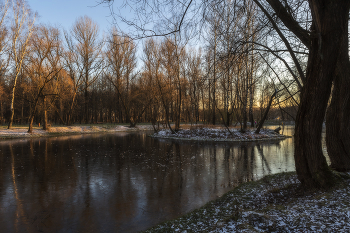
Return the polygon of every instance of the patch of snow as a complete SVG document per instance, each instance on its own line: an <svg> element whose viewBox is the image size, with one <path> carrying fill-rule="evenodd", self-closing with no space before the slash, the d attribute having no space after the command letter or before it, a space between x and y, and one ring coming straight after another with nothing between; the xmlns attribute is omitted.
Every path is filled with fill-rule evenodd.
<svg viewBox="0 0 350 233"><path fill-rule="evenodd" d="M230 128L230 132L225 128L220 127L214 128L210 128L202 127L204 128L186 129L182 129L174 133L174 134L169 130L164 129L153 135L153 136L157 137L170 138L184 139L197 140L211 140L215 141L230 140L260 140L265 139L282 138L286 136L278 134L270 129L262 129L259 134L255 134L254 129L245 131L247 132L242 132L236 128Z"/></svg>

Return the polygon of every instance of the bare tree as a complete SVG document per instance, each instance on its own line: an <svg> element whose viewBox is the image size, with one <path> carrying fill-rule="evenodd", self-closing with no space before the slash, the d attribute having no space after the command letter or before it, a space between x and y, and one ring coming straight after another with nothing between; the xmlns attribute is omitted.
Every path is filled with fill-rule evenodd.
<svg viewBox="0 0 350 233"><path fill-rule="evenodd" d="M3 103L6 95L4 87L4 77L6 73L7 66L9 62L8 53L8 29L5 21L10 5L10 1L8 0L4 2L4 3L0 5L0 87L1 91L0 100L0 123L2 124L4 120L4 108Z"/></svg>
<svg viewBox="0 0 350 233"><path fill-rule="evenodd" d="M83 67L79 65L79 61L78 56L79 55L74 52L74 44L71 37L66 32L65 34L65 38L67 45L68 49L65 50L63 55L64 65L65 63L65 68L67 71L67 75L69 78L71 85L72 90L72 94L70 97L70 103L67 112L66 124L70 126L71 123L73 112L75 106L77 95L79 91L83 85Z"/></svg>
<svg viewBox="0 0 350 233"><path fill-rule="evenodd" d="M55 79L58 80L57 76L62 68L60 64L61 52L61 42L59 36L59 29L50 27L39 26L35 32L31 40L31 44L32 52L30 62L26 68L26 72L30 80L32 92L31 93L32 97L31 100L32 104L31 111L29 118L29 127L28 132L32 134L34 117L38 107L39 101L43 100L44 120L44 130L48 129L47 122L47 106L46 106L50 96L53 97L57 96L55 88L50 88L48 84Z"/></svg>
<svg viewBox="0 0 350 233"><path fill-rule="evenodd" d="M8 44L8 40L7 42L8 36L8 30L6 26L5 20L10 6L10 1L8 0L1 5L0 6L0 71L2 71L6 63L6 62L3 61L3 58L6 51Z"/></svg>
<svg viewBox="0 0 350 233"><path fill-rule="evenodd" d="M210 28L209 32L213 33L212 34L211 37L209 41L210 45L208 49L209 49L209 54L208 54L210 61L208 70L209 70L208 76L211 81L211 84L209 84L211 89L210 94L212 96L211 101L211 105L212 117L211 124L214 125L216 124L216 117L217 99L216 101L217 95L217 81L218 77L217 76L218 64L217 59L218 55L219 33L220 17L219 19L218 13L218 9L215 9L215 6L211 6L213 7L213 13L209 19L208 17L208 20L210 24Z"/></svg>
<svg viewBox="0 0 350 233"><path fill-rule="evenodd" d="M34 29L35 15L33 16L30 10L25 1L17 0L13 2L13 17L11 25L11 33L10 37L11 43L11 51L10 53L14 68L14 75L13 79L11 99L10 108L11 114L8 126L8 130L12 128L13 119L14 115L14 107L15 93L17 84L17 80L19 76L22 71L22 65L26 56L28 55L28 51L29 41L32 35Z"/></svg>
<svg viewBox="0 0 350 233"><path fill-rule="evenodd" d="M110 36L106 54L109 71L106 77L112 83L115 88L117 92L118 101L124 110L126 117L127 122L130 123L130 127L135 127L136 123L138 123L142 115L147 107L147 104L134 106L141 93L141 89L135 87L135 83L137 76L135 72L136 62L136 46L134 42L129 38L125 36L118 35L117 30L113 29ZM139 106L140 110L136 116L133 116L133 112L136 113Z"/></svg>
<svg viewBox="0 0 350 233"><path fill-rule="evenodd" d="M175 131L178 131L180 129L181 109L183 97L183 92L182 88L184 79L182 70L183 68L183 62L186 53L185 46L181 44L181 40L176 33L173 38L166 38L161 45L161 49L162 65L166 79L168 91L170 95L170 106L172 114L171 114L175 123Z"/></svg>
<svg viewBox="0 0 350 233"><path fill-rule="evenodd" d="M103 63L102 54L103 43L99 38L99 29L98 25L94 22L89 17L85 16L79 18L75 23L72 28L70 33L72 37L72 39L66 31L65 35L68 46L69 52L72 53L68 56L76 56L77 62L73 63L76 65L75 69L78 73L74 75L78 76L76 81L73 83L80 84L81 81L82 86L81 86L84 96L84 110L82 115L82 119L85 123L89 122L89 88L97 79L102 70Z"/></svg>
<svg viewBox="0 0 350 233"><path fill-rule="evenodd" d="M201 80L203 76L202 65L202 57L201 50L197 51L193 49L190 49L187 54L188 71L189 86L190 84L189 91L190 100L191 108L191 123L194 120L196 124L200 119L200 92Z"/></svg>
<svg viewBox="0 0 350 233"><path fill-rule="evenodd" d="M159 131L159 123L161 116L161 112L160 114L162 104L164 99L163 95L157 95L159 77L158 76L160 72L161 60L159 56L157 56L159 48L159 44L152 38L145 40L143 48L143 56L142 58L144 66L143 67L143 74L145 79L147 79L148 86L151 88L153 94L153 102L150 108L150 114L151 122L155 132ZM168 125L168 116L167 113L165 119ZM158 128L155 127L158 122ZM171 129L170 125L169 126Z"/></svg>
<svg viewBox="0 0 350 233"><path fill-rule="evenodd" d="M151 83L156 87L157 93L155 97L158 103L160 103L163 109L164 115L163 119L165 123L172 133L175 133L171 126L170 121L170 116L169 107L172 101L171 95L172 95L171 87L168 80L163 73L163 63L162 58L158 55L160 55L162 50L161 48L161 44L151 38L145 42L144 49L144 55L145 69L148 74ZM152 118L154 126L157 117L155 112Z"/></svg>

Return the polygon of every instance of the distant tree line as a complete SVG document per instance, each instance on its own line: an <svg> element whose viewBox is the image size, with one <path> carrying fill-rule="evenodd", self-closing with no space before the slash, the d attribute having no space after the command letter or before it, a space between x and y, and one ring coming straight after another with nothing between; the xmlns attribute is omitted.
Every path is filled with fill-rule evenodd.
<svg viewBox="0 0 350 233"><path fill-rule="evenodd" d="M272 95L277 90L272 106L273 118L291 120L295 118L299 97L289 94L297 89L295 82L291 81L290 74L279 76L274 70L282 63L265 51L257 49L252 40L257 42L268 33L255 14L256 9L252 5L244 9L232 3L223 8L218 5L211 8L204 26L209 29L203 35L200 46L191 45L188 38L180 33L176 33L160 38L149 38L144 40L142 46L137 46L133 37L122 33L112 27L107 36L102 37L98 25L86 16L79 18L68 31L61 31L56 27L36 24L36 16L25 1L2 1L0 28L1 33L0 42L0 122L11 128L13 124L29 124L29 133L34 123L41 123L45 129L52 123L69 125L75 123L127 123L133 126L140 122L149 122L166 125L172 130L179 130L181 122L220 124L230 125L240 123L242 130L247 129L247 121L253 125L261 119ZM235 13L235 18L226 18Z"/></svg>

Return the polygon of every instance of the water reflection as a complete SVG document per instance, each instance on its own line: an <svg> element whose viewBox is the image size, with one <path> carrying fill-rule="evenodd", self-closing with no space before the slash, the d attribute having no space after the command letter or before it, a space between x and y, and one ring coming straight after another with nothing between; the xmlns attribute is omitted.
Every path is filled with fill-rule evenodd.
<svg viewBox="0 0 350 233"><path fill-rule="evenodd" d="M190 211L223 194L240 183L257 179L269 174L294 170L293 149L293 142L291 138L283 141L267 143L211 143L183 142L148 138L144 132L112 135L86 135L40 139L0 141L0 228L5 232L135 232Z"/></svg>

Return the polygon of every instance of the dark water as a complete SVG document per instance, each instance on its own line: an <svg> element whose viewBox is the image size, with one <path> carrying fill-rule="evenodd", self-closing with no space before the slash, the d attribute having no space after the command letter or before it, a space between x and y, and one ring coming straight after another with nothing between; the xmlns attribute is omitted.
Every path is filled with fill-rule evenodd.
<svg viewBox="0 0 350 233"><path fill-rule="evenodd" d="M51 138L0 141L0 232L135 232L146 229L160 222L174 218L201 206L207 202L220 196L240 183L260 178L265 175L294 170L293 145L293 138L277 142L251 143L203 143L162 140L146 137L147 133L120 133L114 134L67 136ZM292 128L286 128L283 134L292 135Z"/></svg>

